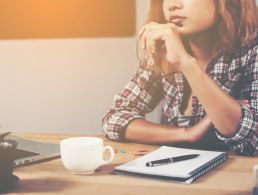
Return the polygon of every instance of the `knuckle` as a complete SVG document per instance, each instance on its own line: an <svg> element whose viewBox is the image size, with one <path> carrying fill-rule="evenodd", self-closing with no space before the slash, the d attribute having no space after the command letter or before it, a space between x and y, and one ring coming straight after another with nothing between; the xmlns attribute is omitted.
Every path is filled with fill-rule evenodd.
<svg viewBox="0 0 258 195"><path fill-rule="evenodd" d="M158 23L152 21L147 24L154 25L152 24L156 24Z"/></svg>

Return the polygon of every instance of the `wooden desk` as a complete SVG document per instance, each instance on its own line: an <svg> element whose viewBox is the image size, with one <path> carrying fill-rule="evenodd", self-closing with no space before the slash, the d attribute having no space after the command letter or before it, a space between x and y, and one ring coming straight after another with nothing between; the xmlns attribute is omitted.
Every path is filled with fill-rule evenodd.
<svg viewBox="0 0 258 195"><path fill-rule="evenodd" d="M201 177L190 185L178 184L168 181L163 181L145 178L114 175L110 174L115 166L127 162L137 157L135 153L140 150L146 150L151 151L158 147L154 146L135 144L127 144L112 142L104 138L106 145L111 145L117 151L114 161L109 165L101 167L96 173L87 176L70 174L63 166L60 158L42 163L21 167L15 167L14 174L18 176L20 180L15 189L7 194L24 194L28 195L47 194L64 194L75 195L79 194L88 195L103 195L117 195L123 194L130 195L143 194L147 195L186 194L196 195L205 194L213 195L214 194L251 194L253 182L253 166L258 163L258 157L249 157L237 156L230 154L228 160L214 170ZM79 135L49 134L15 133L17 135L23 135L23 137L33 138L39 140L58 143L62 139Z"/></svg>

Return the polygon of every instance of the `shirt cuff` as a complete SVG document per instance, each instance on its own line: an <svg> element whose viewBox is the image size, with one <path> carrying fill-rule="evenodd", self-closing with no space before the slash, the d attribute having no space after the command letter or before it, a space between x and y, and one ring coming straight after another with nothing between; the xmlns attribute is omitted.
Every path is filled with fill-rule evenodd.
<svg viewBox="0 0 258 195"><path fill-rule="evenodd" d="M257 122L254 114L249 108L242 104L240 104L241 110L241 117L239 125L238 130L233 136L229 137L222 135L217 129L215 132L218 138L226 143L230 146L232 150L242 154L248 153L248 155L256 152L257 139L255 129L257 129Z"/></svg>
<svg viewBox="0 0 258 195"><path fill-rule="evenodd" d="M143 119L144 117L137 114L128 113L124 112L125 113L117 113L112 115L108 120L104 122L103 129L106 136L108 138L113 140L125 142L125 135L127 127L133 120L139 119Z"/></svg>

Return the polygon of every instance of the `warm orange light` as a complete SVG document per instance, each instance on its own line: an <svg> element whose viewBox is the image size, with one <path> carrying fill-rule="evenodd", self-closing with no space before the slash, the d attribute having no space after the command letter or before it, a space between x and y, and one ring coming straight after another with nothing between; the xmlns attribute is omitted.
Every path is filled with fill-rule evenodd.
<svg viewBox="0 0 258 195"><path fill-rule="evenodd" d="M50 38L83 37L97 37L132 36L135 32L135 0L0 0L0 39L25 38Z"/></svg>

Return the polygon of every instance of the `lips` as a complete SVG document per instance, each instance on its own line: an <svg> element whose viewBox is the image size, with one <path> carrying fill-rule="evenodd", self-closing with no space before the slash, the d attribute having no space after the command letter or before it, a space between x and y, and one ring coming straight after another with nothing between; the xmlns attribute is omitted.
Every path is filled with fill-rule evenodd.
<svg viewBox="0 0 258 195"><path fill-rule="evenodd" d="M171 16L169 20L169 22L170 22L176 25L180 25L180 27L185 19L185 17L179 16Z"/></svg>

